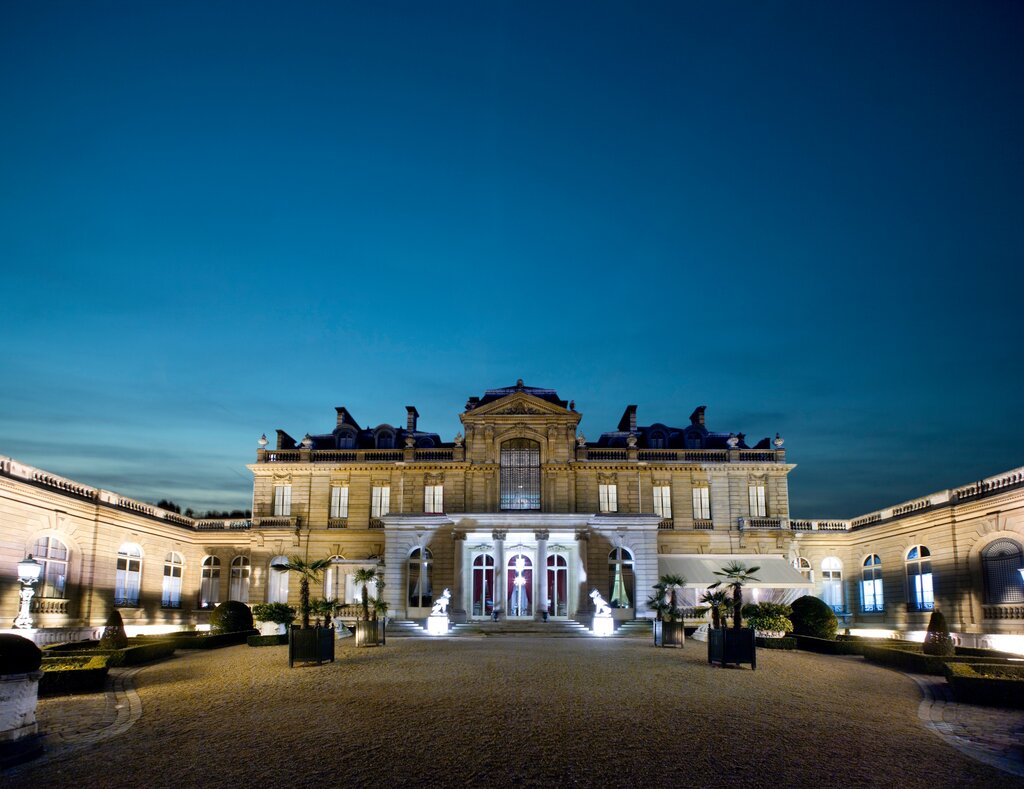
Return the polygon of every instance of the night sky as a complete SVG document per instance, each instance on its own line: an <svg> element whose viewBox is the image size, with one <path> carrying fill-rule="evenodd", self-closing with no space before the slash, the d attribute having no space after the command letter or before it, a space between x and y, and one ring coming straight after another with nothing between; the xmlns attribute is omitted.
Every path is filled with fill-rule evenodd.
<svg viewBox="0 0 1024 789"><path fill-rule="evenodd" d="M626 404L638 403L640 423L686 424L693 407L706 403L709 428L787 439L792 513L800 517L849 517L1023 464L1021 316L1024 220L1024 5L1017 3L358 2L293 4L161 2L0 4L0 249L3 341L0 350L0 454L150 502L165 497L195 509L248 507L257 437L281 427L296 437L333 428L335 406L346 405L361 424L403 423L407 403L419 407L421 427L453 439L466 397L522 379L576 400L588 439L614 428Z"/></svg>

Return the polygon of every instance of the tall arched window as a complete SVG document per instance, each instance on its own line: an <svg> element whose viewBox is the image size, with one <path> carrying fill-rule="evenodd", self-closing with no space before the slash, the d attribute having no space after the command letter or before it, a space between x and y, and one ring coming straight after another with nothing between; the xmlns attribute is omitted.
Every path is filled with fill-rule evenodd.
<svg viewBox="0 0 1024 789"><path fill-rule="evenodd" d="M242 556L237 556L232 559L230 567L229 600L231 600L247 603L249 599L249 586L251 566L249 558Z"/></svg>
<svg viewBox="0 0 1024 789"><path fill-rule="evenodd" d="M202 568L199 607L203 609L215 607L220 601L220 560L214 556L208 556L203 559Z"/></svg>
<svg viewBox="0 0 1024 789"><path fill-rule="evenodd" d="M507 587L506 592L508 604L507 617L526 617L532 614L533 575L532 562L529 556L520 551L509 556L507 564Z"/></svg>
<svg viewBox="0 0 1024 789"><path fill-rule="evenodd" d="M432 555L429 549L416 547L410 554L408 561L408 575L409 593L408 604L412 607L428 607L433 605L433 598L429 571Z"/></svg>
<svg viewBox="0 0 1024 789"><path fill-rule="evenodd" d="M495 571L495 560L493 556L486 554L480 554L475 557L473 561L472 588L472 610L474 616L490 616L493 611Z"/></svg>
<svg viewBox="0 0 1024 789"><path fill-rule="evenodd" d="M617 547L612 550L609 555L609 569L610 587L609 602L612 608L633 608L631 601L634 597L634 561L632 553L627 548Z"/></svg>
<svg viewBox="0 0 1024 789"><path fill-rule="evenodd" d="M880 612L884 610L883 584L881 569L881 561L878 555L872 554L863 561L862 580L862 611L867 612Z"/></svg>
<svg viewBox="0 0 1024 789"><path fill-rule="evenodd" d="M331 559L331 564L325 569L323 578L324 582L324 598L337 601L341 604L350 602L351 595L346 595L346 591L349 584L349 575L346 571L346 567L340 563L345 559L340 555L333 555Z"/></svg>
<svg viewBox="0 0 1024 789"><path fill-rule="evenodd" d="M140 592L141 580L142 550L137 544L126 543L121 545L118 552L115 585L114 605L118 607L133 607L138 605Z"/></svg>
<svg viewBox="0 0 1024 789"><path fill-rule="evenodd" d="M932 610L934 605L933 580L929 548L920 544L911 548L906 555L906 568L908 583L908 603L911 609L921 611Z"/></svg>
<svg viewBox="0 0 1024 789"><path fill-rule="evenodd" d="M163 576L161 601L162 607L176 609L181 607L181 598L183 567L184 561L182 556L175 552L169 552L165 558Z"/></svg>
<svg viewBox="0 0 1024 789"><path fill-rule="evenodd" d="M66 594L66 587L69 559L69 553L67 548L61 541L54 537L44 536L37 539L32 552L33 556L42 566L40 577L41 584L37 593L40 597L49 598L64 598Z"/></svg>
<svg viewBox="0 0 1024 789"><path fill-rule="evenodd" d="M1011 604L1024 602L1024 582L1019 571L1024 565L1024 551L1019 543L1009 538L1000 538L991 543L983 549L981 555L985 587L985 601L991 604Z"/></svg>
<svg viewBox="0 0 1024 789"><path fill-rule="evenodd" d="M824 602L837 612L844 612L842 577L842 566L840 560L833 556L822 560L821 568L822 572L822 597Z"/></svg>
<svg viewBox="0 0 1024 789"><path fill-rule="evenodd" d="M267 600L268 603L282 603L287 604L288 600L288 582L289 572L275 570L274 565L288 564L288 557L283 555L279 555L272 558L269 563L268 573Z"/></svg>
<svg viewBox="0 0 1024 789"><path fill-rule="evenodd" d="M555 617L566 617L568 613L568 563L566 557L560 554L548 554L547 562L548 613Z"/></svg>
<svg viewBox="0 0 1024 789"><path fill-rule="evenodd" d="M500 510L539 510L541 505L540 447L538 442L526 439L513 439L502 444L500 454Z"/></svg>

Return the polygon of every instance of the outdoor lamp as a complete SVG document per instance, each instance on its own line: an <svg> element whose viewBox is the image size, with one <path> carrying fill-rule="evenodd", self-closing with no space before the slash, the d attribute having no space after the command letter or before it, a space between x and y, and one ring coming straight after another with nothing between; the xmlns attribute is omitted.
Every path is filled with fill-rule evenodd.
<svg viewBox="0 0 1024 789"><path fill-rule="evenodd" d="M20 593L20 611L14 622L15 628L27 629L32 627L32 621L30 613L30 602L34 592L32 585L38 581L42 570L42 565L29 554L27 558L17 563L18 578L22 586Z"/></svg>

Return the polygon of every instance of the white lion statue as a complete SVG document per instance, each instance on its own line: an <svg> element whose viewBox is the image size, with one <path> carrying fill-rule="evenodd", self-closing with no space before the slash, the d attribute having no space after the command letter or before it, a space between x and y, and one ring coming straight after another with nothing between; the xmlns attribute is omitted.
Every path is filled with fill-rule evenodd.
<svg viewBox="0 0 1024 789"><path fill-rule="evenodd" d="M611 616L611 608L596 588L589 594L595 606L595 617L607 617Z"/></svg>
<svg viewBox="0 0 1024 789"><path fill-rule="evenodd" d="M451 597L450 589L445 588L440 598L434 602L430 616L447 616L447 610Z"/></svg>

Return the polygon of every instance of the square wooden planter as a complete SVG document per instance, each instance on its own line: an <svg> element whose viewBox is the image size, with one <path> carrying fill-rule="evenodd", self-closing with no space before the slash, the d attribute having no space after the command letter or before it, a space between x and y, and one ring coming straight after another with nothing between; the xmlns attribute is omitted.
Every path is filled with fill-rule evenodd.
<svg viewBox="0 0 1024 789"><path fill-rule="evenodd" d="M708 635L708 664L717 662L722 666L732 663L738 666L743 663L750 664L752 669L756 671L756 658L755 631L751 628L722 628L709 630Z"/></svg>
<svg viewBox="0 0 1024 789"><path fill-rule="evenodd" d="M304 629L298 626L292 626L289 633L289 662L290 668L296 662L315 662L319 665L325 662L333 662L335 658L335 632L333 628L316 627Z"/></svg>

